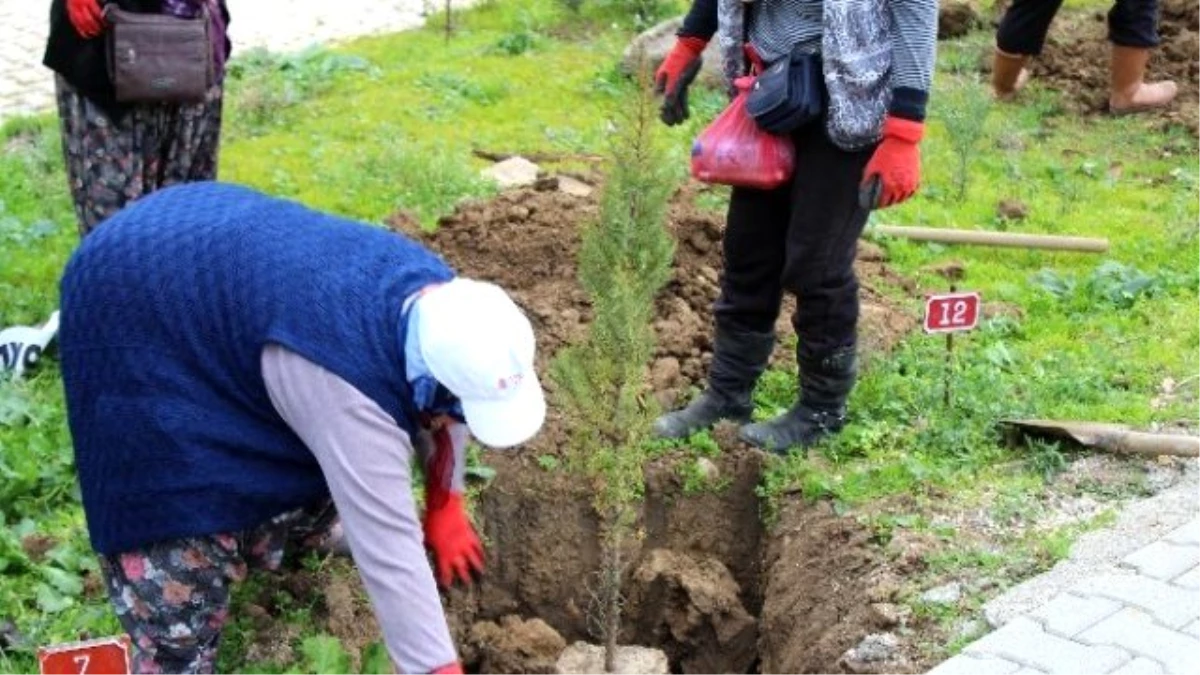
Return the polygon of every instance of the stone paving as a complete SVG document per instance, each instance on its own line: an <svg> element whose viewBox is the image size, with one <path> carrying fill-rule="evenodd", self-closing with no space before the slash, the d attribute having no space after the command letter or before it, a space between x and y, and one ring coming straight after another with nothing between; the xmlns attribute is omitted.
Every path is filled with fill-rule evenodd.
<svg viewBox="0 0 1200 675"><path fill-rule="evenodd" d="M1041 577L1034 578L984 608L989 622L1000 627L971 644L958 655L934 668L928 675L1010 675L1068 673L1115 673L1125 675L1200 674L1200 519L1195 481L1187 481L1178 491L1132 505L1112 528L1081 538L1071 558ZM1104 559L1115 552L1120 555L1110 562Z"/></svg>
<svg viewBox="0 0 1200 675"><path fill-rule="evenodd" d="M338 0L331 2L320 0L227 0L231 15L230 36L236 53L255 47L285 52L370 34L396 32L422 25L427 13L443 11L444 0ZM53 104L53 75L41 63L48 27L48 0L0 0L0 118L49 109ZM471 4L470 0L455 0L452 5L457 8Z"/></svg>

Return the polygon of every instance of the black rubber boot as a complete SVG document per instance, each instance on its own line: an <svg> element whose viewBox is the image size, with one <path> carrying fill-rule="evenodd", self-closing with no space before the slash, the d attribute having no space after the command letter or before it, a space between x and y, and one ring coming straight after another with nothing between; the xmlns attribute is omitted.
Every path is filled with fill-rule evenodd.
<svg viewBox="0 0 1200 675"><path fill-rule="evenodd" d="M820 440L841 430L845 423L846 401L855 381L857 371L854 347L847 347L822 356L805 355L798 350L800 381L800 396L796 404L785 413L769 421L743 426L738 434L742 440L761 449L785 455L791 449L806 450Z"/></svg>
<svg viewBox="0 0 1200 675"><path fill-rule="evenodd" d="M741 424L749 421L753 409L752 394L755 384L766 366L775 343L775 333L759 333L718 328L714 338L714 352L709 374L707 389L683 409L663 415L656 420L653 427L655 435L661 438L676 439L685 438L698 431L709 428L721 420L729 420Z"/></svg>

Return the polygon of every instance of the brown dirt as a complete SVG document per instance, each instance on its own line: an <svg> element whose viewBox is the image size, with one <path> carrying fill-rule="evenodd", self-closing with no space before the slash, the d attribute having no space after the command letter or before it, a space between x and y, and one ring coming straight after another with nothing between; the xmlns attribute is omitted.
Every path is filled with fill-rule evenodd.
<svg viewBox="0 0 1200 675"><path fill-rule="evenodd" d="M938 21L937 39L942 40L961 37L982 25L982 19L974 7L968 2L949 1L940 3Z"/></svg>
<svg viewBox="0 0 1200 675"><path fill-rule="evenodd" d="M407 218L395 217L388 224L422 240L464 275L491 281L505 288L530 317L538 340L539 370L561 347L583 338L590 315L590 305L576 278L576 256L581 228L598 217L598 193L588 197L572 196L553 189L523 189L504 193L491 200L464 203L455 213L442 219L435 234L420 232ZM658 347L652 367L656 397L668 407L692 386L702 381L711 357L712 306L718 292L723 217L691 206L696 187L690 186L681 191L670 210L668 227L678 240L674 276L658 298L655 326ZM910 283L890 270L880 249L863 243L856 267L863 288L860 343L864 358L889 349L916 326L914 317L882 293L887 286L911 287ZM560 445L559 425L553 414L540 438L548 449ZM777 328L781 335L789 333L792 304L787 300ZM791 357L781 345L775 353L775 361L788 362Z"/></svg>
<svg viewBox="0 0 1200 675"><path fill-rule="evenodd" d="M323 579L323 593L326 615L325 619L328 632L339 639L349 655L353 666L357 670L361 664L362 651L373 642L379 639L381 633L372 609L359 583L353 582L351 574L331 574Z"/></svg>
<svg viewBox="0 0 1200 675"><path fill-rule="evenodd" d="M35 564L41 563L44 560L47 553L59 543L56 539L48 535L37 533L33 533L25 536L20 540L20 544L27 557Z"/></svg>
<svg viewBox="0 0 1200 675"><path fill-rule="evenodd" d="M761 616L760 652L763 673L842 672L835 668L841 656L860 641L879 619L871 603L892 600L893 591L880 592L878 580L885 570L885 564L867 532L852 518L838 517L824 502L813 506L796 500L782 510L779 524L766 550L767 582Z"/></svg>
<svg viewBox="0 0 1200 675"><path fill-rule="evenodd" d="M1109 88L1109 62L1110 44L1107 40L1107 26L1104 12L1080 14L1063 10L1057 18L1042 55L1033 66L1034 76L1047 87L1067 92L1069 104L1073 109L1086 114L1106 113ZM1195 134L1200 133L1198 118L1198 98L1200 94L1200 8L1194 0L1164 0L1161 4L1161 46L1155 52L1148 69L1147 80L1174 79L1180 89L1176 102L1156 116L1169 124L1182 124Z"/></svg>
<svg viewBox="0 0 1200 675"><path fill-rule="evenodd" d="M824 512L814 517L803 507L784 512L780 525L789 549L764 532L758 490L765 456L738 444L727 428L715 434L724 452L710 461L721 489L685 495L678 458L663 456L647 465L645 497L637 530L626 552L624 643L662 642L677 672L749 672L761 658L779 669L835 670L846 643L862 637L869 625L835 620L851 612L868 617L871 601L851 575L870 568L860 525ZM558 454L565 437L564 423L552 413L542 433L524 449L488 455L496 476L476 500L474 515L488 554L487 571L479 586L453 589L444 596L451 630L469 669L491 672L542 672L556 644L550 629L568 643L595 639L599 525L588 486L564 470L546 471L536 461L541 454ZM498 283L525 309L536 329L541 370L561 347L584 337L591 309L575 275L580 228L596 218L598 195L574 196L557 191L549 180L538 187L504 193L495 199L464 204L432 234L420 232L412 219L398 214L389 224L423 240L465 275ZM654 326L660 343L651 370L657 392L665 405L702 379L711 356L711 314L721 263L722 217L692 207L695 186L684 189L670 209L669 228L678 240L674 276L658 299ZM285 574L279 586L298 598L318 594L329 632L342 639L357 664L360 649L380 634L350 566L339 570ZM864 242L856 265L863 287L860 341L865 357L889 349L916 326L914 317L883 294L885 287L916 291L913 283L889 270L883 250ZM786 586L791 603L772 602L769 617L759 628L765 584ZM268 616L279 613L269 593L255 601ZM836 579L837 593L827 593L819 580ZM848 546L829 547L831 533L839 533ZM787 560L803 560L803 574L796 576ZM783 308L781 332L788 330L790 307ZM275 643L268 631L259 631L269 647ZM860 562L857 567L844 566L847 555ZM781 347L775 359L790 359Z"/></svg>
<svg viewBox="0 0 1200 675"><path fill-rule="evenodd" d="M589 619L594 619L593 595L600 558L598 543L599 524L586 485L563 471L546 472L538 467L532 453L493 455L488 460L498 475L480 496L475 513L488 550L487 573L481 586L470 593L452 593L450 598L459 631L479 620L496 620L508 614L540 617L556 628L568 642L590 638ZM698 557L713 557L729 568L741 592L740 601L754 612L758 606L758 552L761 535L756 487L761 469L761 454L742 450L713 459L720 473L730 481L726 490L683 498L674 463L665 459L647 467L646 499L639 528L640 541ZM634 551L632 569L636 568L639 552Z"/></svg>
<svg viewBox="0 0 1200 675"><path fill-rule="evenodd" d="M627 628L631 638L651 642L666 652L670 661L689 673L731 672L750 673L757 660L758 621L747 612L739 599L740 588L726 567L714 558L698 558L659 548L651 551L634 572L628 598L631 606L641 608L639 622Z"/></svg>
<svg viewBox="0 0 1200 675"><path fill-rule="evenodd" d="M548 624L537 618L526 621L515 615L509 615L501 619L499 623L489 621L476 623L471 629L470 648L474 650L480 672L493 673L511 673L552 674L557 672L556 665L559 656L567 645L564 639Z"/></svg>

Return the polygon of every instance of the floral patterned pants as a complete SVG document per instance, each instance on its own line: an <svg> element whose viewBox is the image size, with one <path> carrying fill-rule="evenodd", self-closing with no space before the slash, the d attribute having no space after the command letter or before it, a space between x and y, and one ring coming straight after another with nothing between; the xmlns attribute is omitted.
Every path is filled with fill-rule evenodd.
<svg viewBox="0 0 1200 675"><path fill-rule="evenodd" d="M130 202L154 191L172 184L216 179L222 109L222 89L219 84L210 89L204 102L193 104L142 104L131 106L123 116L116 120L58 76L56 80L56 95L62 133L62 142L71 195L74 202L81 237L87 235L94 227Z"/></svg>
<svg viewBox="0 0 1200 675"><path fill-rule="evenodd" d="M185 538L154 544L143 549L109 556L99 555L101 570L116 614L133 643L132 671L136 673L214 673L220 633L227 618L231 585L246 578L250 568L273 570L280 568L287 543L292 542L314 549L324 544L337 516L329 501L315 507L288 512L255 529L240 533Z"/></svg>

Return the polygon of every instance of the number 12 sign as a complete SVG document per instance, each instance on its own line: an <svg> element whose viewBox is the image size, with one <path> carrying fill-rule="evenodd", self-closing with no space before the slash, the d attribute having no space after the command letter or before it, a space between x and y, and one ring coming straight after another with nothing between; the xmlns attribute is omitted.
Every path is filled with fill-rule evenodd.
<svg viewBox="0 0 1200 675"><path fill-rule="evenodd" d="M980 313L980 296L978 292L964 292L932 295L927 297L924 324L924 330L928 333L943 333L973 330L978 324Z"/></svg>
<svg viewBox="0 0 1200 675"><path fill-rule="evenodd" d="M40 671L43 675L120 674L130 674L130 661L129 654L130 640L127 635L113 638L106 638L42 648L38 650L38 656Z"/></svg>

